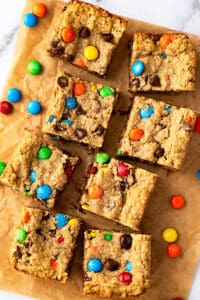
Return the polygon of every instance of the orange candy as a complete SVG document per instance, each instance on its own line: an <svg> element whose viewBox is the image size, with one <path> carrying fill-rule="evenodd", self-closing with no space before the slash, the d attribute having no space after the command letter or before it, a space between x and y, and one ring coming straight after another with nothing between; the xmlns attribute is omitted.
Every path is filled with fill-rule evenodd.
<svg viewBox="0 0 200 300"><path fill-rule="evenodd" d="M28 223L29 219L30 219L30 215L29 212L25 212L22 222L25 224Z"/></svg>
<svg viewBox="0 0 200 300"><path fill-rule="evenodd" d="M51 267L55 270L57 269L57 264L55 259L51 259L50 262Z"/></svg>
<svg viewBox="0 0 200 300"><path fill-rule="evenodd" d="M193 117L192 119L191 115L188 114L186 118L187 123L191 124L192 122L193 124Z"/></svg>
<svg viewBox="0 0 200 300"><path fill-rule="evenodd" d="M174 243L169 245L168 245L167 249L167 253L170 258L175 258L181 255L181 250L180 246Z"/></svg>
<svg viewBox="0 0 200 300"><path fill-rule="evenodd" d="M176 194L178 195L173 195L170 200L170 203L173 208L178 209L182 208L185 204L185 200L183 196L181 195L180 195Z"/></svg>
<svg viewBox="0 0 200 300"><path fill-rule="evenodd" d="M79 81L81 82L76 82L73 87L73 94L76 96L80 96L84 94L85 94L86 90L86 88L83 82Z"/></svg>
<svg viewBox="0 0 200 300"><path fill-rule="evenodd" d="M36 3L33 7L32 11L34 15L38 17L38 18L42 18L46 16L47 12L47 8L45 4L41 3Z"/></svg>
<svg viewBox="0 0 200 300"><path fill-rule="evenodd" d="M103 190L101 186L96 184L93 184L88 190L89 197L93 199L98 199L102 197L103 195Z"/></svg>
<svg viewBox="0 0 200 300"><path fill-rule="evenodd" d="M64 41L68 43L73 41L75 39L76 35L75 31L71 28L64 28L62 31L61 35L63 40Z"/></svg>
<svg viewBox="0 0 200 300"><path fill-rule="evenodd" d="M173 41L173 35L169 33L165 33L167 34L163 34L161 38L160 37L159 46L164 50L165 50L169 44Z"/></svg>
<svg viewBox="0 0 200 300"><path fill-rule="evenodd" d="M135 128L131 130L129 136L129 138L133 141L138 141L143 137L144 133L145 132L141 129L139 128Z"/></svg>
<svg viewBox="0 0 200 300"><path fill-rule="evenodd" d="M86 65L83 59L84 58L79 57L81 58L77 58L74 63L76 65L79 67L86 67Z"/></svg>

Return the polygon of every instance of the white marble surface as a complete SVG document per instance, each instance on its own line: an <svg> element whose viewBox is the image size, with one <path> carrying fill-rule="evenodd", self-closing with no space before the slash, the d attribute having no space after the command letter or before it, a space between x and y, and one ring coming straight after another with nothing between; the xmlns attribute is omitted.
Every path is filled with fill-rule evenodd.
<svg viewBox="0 0 200 300"><path fill-rule="evenodd" d="M115 13L164 26L174 29L188 32L200 35L200 0L167 0L163 1L159 0L87 0L88 2L98 4L107 9ZM2 88L11 63L11 59L17 30L19 26L21 14L25 1L26 0L5 0L7 1L0 0L0 64L1 68L0 77L0 93ZM189 300L200 300L200 266L196 276L191 294ZM0 299L18 300L29 299L19 295L2 292L0 290Z"/></svg>

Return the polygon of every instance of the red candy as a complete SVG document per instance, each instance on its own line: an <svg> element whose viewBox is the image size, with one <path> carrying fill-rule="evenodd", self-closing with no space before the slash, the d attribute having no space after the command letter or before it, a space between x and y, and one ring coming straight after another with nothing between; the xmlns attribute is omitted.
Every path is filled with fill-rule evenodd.
<svg viewBox="0 0 200 300"><path fill-rule="evenodd" d="M93 165L92 164L89 168L89 169L86 175L88 177L90 177L91 174L96 174L97 170L97 167Z"/></svg>
<svg viewBox="0 0 200 300"><path fill-rule="evenodd" d="M51 259L50 262L51 267L55 270L57 269L57 264L55 259Z"/></svg>
<svg viewBox="0 0 200 300"><path fill-rule="evenodd" d="M71 28L64 28L62 31L62 39L66 42L71 42L75 39L76 35L75 31Z"/></svg>
<svg viewBox="0 0 200 300"><path fill-rule="evenodd" d="M196 132L200 132L200 116L198 117L197 117L195 125L193 131Z"/></svg>
<svg viewBox="0 0 200 300"><path fill-rule="evenodd" d="M127 176L130 172L130 171L128 167L125 163L121 162L120 162L117 169L117 175L123 177L123 176Z"/></svg>
<svg viewBox="0 0 200 300"><path fill-rule="evenodd" d="M64 241L64 237L62 236L60 236L57 241L59 244L63 243Z"/></svg>
<svg viewBox="0 0 200 300"><path fill-rule="evenodd" d="M30 215L29 212L25 212L25 214L24 214L22 222L25 224L28 223L29 219L30 219Z"/></svg>
<svg viewBox="0 0 200 300"><path fill-rule="evenodd" d="M35 15L39 18L41 18L45 16L46 16L47 12L47 8L45 4L41 3L37 3L35 4L34 5L32 11L34 15Z"/></svg>
<svg viewBox="0 0 200 300"><path fill-rule="evenodd" d="M129 285L132 281L132 274L128 272L123 272L121 273L120 273L118 278L120 282L124 285Z"/></svg>
<svg viewBox="0 0 200 300"><path fill-rule="evenodd" d="M70 166L69 166L65 168L65 173L69 179L69 177L70 177L73 171L72 167Z"/></svg>
<svg viewBox="0 0 200 300"><path fill-rule="evenodd" d="M11 113L12 109L13 108L11 103L7 101L4 101L0 102L0 112L4 114L8 114Z"/></svg>
<svg viewBox="0 0 200 300"><path fill-rule="evenodd" d="M180 195L176 194L178 195L173 195L170 200L170 203L173 208L178 209L182 208L185 204L185 200L183 196L181 195Z"/></svg>
<svg viewBox="0 0 200 300"><path fill-rule="evenodd" d="M172 258L176 258L176 257L180 256L181 252L181 250L180 246L179 246L176 244L170 244L167 248L167 252L168 256Z"/></svg>

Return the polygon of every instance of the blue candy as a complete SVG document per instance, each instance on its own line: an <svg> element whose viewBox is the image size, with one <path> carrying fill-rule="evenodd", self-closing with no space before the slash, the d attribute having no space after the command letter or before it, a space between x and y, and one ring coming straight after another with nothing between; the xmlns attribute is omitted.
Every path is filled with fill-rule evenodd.
<svg viewBox="0 0 200 300"><path fill-rule="evenodd" d="M197 177L200 181L200 170L198 170L197 173Z"/></svg>
<svg viewBox="0 0 200 300"><path fill-rule="evenodd" d="M71 98L67 98L65 101L65 107L70 110L72 110L76 108L77 106L78 105L75 97L69 97Z"/></svg>
<svg viewBox="0 0 200 300"><path fill-rule="evenodd" d="M147 107L149 108L140 109L139 114L141 119L151 118L150 117L154 114L154 108L151 106Z"/></svg>
<svg viewBox="0 0 200 300"><path fill-rule="evenodd" d="M36 193L37 197L43 200L47 200L51 195L52 194L52 190L51 190L50 186L46 185L42 185L38 187L37 186Z"/></svg>
<svg viewBox="0 0 200 300"><path fill-rule="evenodd" d="M56 214L54 218L55 218L56 222L56 226L57 228L61 228L65 226L68 222L68 219L66 215L59 213L60 214Z"/></svg>
<svg viewBox="0 0 200 300"><path fill-rule="evenodd" d="M50 123L52 123L55 118L55 116L54 115L50 115L48 121Z"/></svg>
<svg viewBox="0 0 200 300"><path fill-rule="evenodd" d="M62 119L62 123L63 122L68 125L71 126L73 125L73 121L69 119Z"/></svg>
<svg viewBox="0 0 200 300"><path fill-rule="evenodd" d="M167 58L167 55L164 51L161 55L163 58Z"/></svg>
<svg viewBox="0 0 200 300"><path fill-rule="evenodd" d="M28 104L27 109L30 114L35 115L40 113L41 109L41 104L36 100L31 100Z"/></svg>
<svg viewBox="0 0 200 300"><path fill-rule="evenodd" d="M52 140L57 141L61 138L58 136L52 136Z"/></svg>
<svg viewBox="0 0 200 300"><path fill-rule="evenodd" d="M132 262L128 261L126 264L125 269L126 267L126 271L131 272L132 270Z"/></svg>
<svg viewBox="0 0 200 300"><path fill-rule="evenodd" d="M133 75L137 76L141 75L144 71L145 65L144 67L144 63L141 61L136 61L132 66L131 70L132 70Z"/></svg>
<svg viewBox="0 0 200 300"><path fill-rule="evenodd" d="M32 27L36 26L38 22L38 19L36 15L35 17L35 15L31 13L27 13L24 17L24 25L31 28Z"/></svg>
<svg viewBox="0 0 200 300"><path fill-rule="evenodd" d="M37 175L36 171L32 170L30 172L30 180L33 184L36 180Z"/></svg>
<svg viewBox="0 0 200 300"><path fill-rule="evenodd" d="M90 258L92 259L89 259L87 264L87 268L89 272L93 272L98 273L96 272L101 272L102 268L103 270L103 265L100 259L94 258Z"/></svg>
<svg viewBox="0 0 200 300"><path fill-rule="evenodd" d="M169 113L171 113L172 107L170 106L166 107L165 110Z"/></svg>
<svg viewBox="0 0 200 300"><path fill-rule="evenodd" d="M15 103L19 101L20 101L20 100L22 97L21 91L19 89L15 88L11 88L11 90L10 88L7 94L7 99L12 102Z"/></svg>

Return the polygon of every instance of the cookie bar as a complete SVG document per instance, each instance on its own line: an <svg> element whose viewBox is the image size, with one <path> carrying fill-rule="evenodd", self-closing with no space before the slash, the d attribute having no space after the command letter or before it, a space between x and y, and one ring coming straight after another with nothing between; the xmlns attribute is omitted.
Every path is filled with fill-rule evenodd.
<svg viewBox="0 0 200 300"><path fill-rule="evenodd" d="M172 106L163 102L160 102L153 99L140 96L136 96L132 107L125 131L120 142L119 151L123 155L135 158L152 163L161 165L167 168L176 169L180 169L184 159L189 141L191 137L193 128L197 114L190 109L181 107Z"/></svg>
<svg viewBox="0 0 200 300"><path fill-rule="evenodd" d="M117 296L123 298L140 295L148 288L150 287L150 276L151 254L151 236L147 235L122 233L110 231L92 230L87 230L84 235L84 295L92 294L101 297L113 297Z"/></svg>
<svg viewBox="0 0 200 300"><path fill-rule="evenodd" d="M18 145L2 174L0 177L0 182L9 186L12 188L17 190L27 196L31 196L50 208L52 208L59 194L63 189L77 162L78 162L78 158L65 154L60 150L55 147L45 139L45 136L37 136L27 132L24 137Z"/></svg>
<svg viewBox="0 0 200 300"><path fill-rule="evenodd" d="M134 92L139 91L191 91L195 90L195 79L196 57L195 50L190 39L184 33L175 33L153 34L138 32L134 34L129 74L130 80L129 89Z"/></svg>
<svg viewBox="0 0 200 300"><path fill-rule="evenodd" d="M96 154L94 163L90 166L87 174L88 180L85 191L81 198L81 202L82 208L127 226L137 231L142 219L144 211L147 205L149 197L155 186L157 178L157 175L123 162L110 157L102 152L97 154Z"/></svg>
<svg viewBox="0 0 200 300"><path fill-rule="evenodd" d="M69 217L60 213L52 214L51 211L24 207L21 211L15 226L14 237L9 252L9 260L11 265L16 269L23 272L44 278L55 279L63 283L67 281L70 269L70 265L76 244L76 242L79 232L81 223L79 219Z"/></svg>
<svg viewBox="0 0 200 300"><path fill-rule="evenodd" d="M54 90L52 94L51 102L47 114L46 121L43 127L44 132L59 136L65 139L76 141L88 144L94 147L101 147L103 143L106 131L114 105L118 96L118 91L110 87L99 84L95 84L91 82L81 80L78 78L70 75L66 73L58 72Z"/></svg>
<svg viewBox="0 0 200 300"><path fill-rule="evenodd" d="M52 57L57 57L63 60L71 63L81 68L84 68L101 76L105 74L110 63L112 55L120 40L124 31L126 30L127 24L126 20L112 14L99 7L83 2L75 0L72 0L64 7L58 18L50 39L50 45L47 50Z"/></svg>

